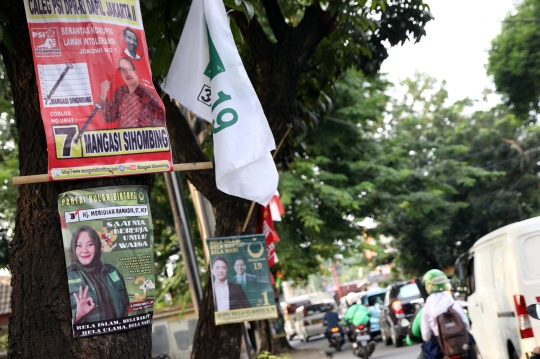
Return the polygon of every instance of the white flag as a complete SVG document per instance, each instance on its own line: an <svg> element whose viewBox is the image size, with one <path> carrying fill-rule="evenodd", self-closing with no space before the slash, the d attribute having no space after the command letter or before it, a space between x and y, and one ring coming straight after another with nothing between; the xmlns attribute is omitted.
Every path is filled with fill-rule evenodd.
<svg viewBox="0 0 540 359"><path fill-rule="evenodd" d="M186 23L164 86L164 91L200 117L212 123L217 188L226 193L258 202L262 205L267 205L277 189L278 174L270 152L275 149L275 142L261 105L244 68L235 44L222 0L193 0Z"/></svg>

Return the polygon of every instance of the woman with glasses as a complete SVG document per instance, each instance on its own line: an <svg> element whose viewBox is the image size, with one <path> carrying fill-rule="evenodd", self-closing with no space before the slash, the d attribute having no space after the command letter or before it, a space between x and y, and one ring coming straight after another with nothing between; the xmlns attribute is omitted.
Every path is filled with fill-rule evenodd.
<svg viewBox="0 0 540 359"><path fill-rule="evenodd" d="M101 83L101 90L99 103L102 107L102 116L105 121L109 123L118 121L118 128L149 127L165 127L165 114L163 106L157 97L150 91L141 86L135 67L132 61L126 57L121 57L118 63L118 70L125 84L117 88L114 92L112 101L108 100L108 92L110 88L111 81L106 80Z"/></svg>

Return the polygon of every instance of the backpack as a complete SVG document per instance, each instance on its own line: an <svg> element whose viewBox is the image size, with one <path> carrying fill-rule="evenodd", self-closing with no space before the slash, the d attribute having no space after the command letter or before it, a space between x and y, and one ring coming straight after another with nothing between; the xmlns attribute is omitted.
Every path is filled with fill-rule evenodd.
<svg viewBox="0 0 540 359"><path fill-rule="evenodd" d="M448 308L447 312L442 314L437 317L437 323L439 331L438 341L444 356L449 357L466 354L470 348L470 342L468 330L460 315L452 308L453 305Z"/></svg>

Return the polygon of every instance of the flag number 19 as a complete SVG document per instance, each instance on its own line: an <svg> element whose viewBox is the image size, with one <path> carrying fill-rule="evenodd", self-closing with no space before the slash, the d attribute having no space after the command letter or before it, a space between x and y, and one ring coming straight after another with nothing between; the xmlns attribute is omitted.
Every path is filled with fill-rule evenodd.
<svg viewBox="0 0 540 359"><path fill-rule="evenodd" d="M234 109L230 108L225 108L219 112L215 120L212 122L213 132L215 134L222 130L235 124L238 120L238 114ZM232 99L232 96L225 94L222 90L218 94L218 98L212 106L212 112L219 104L223 103ZM228 114L232 116L229 120L224 120L223 117ZM217 127L215 126L217 122Z"/></svg>

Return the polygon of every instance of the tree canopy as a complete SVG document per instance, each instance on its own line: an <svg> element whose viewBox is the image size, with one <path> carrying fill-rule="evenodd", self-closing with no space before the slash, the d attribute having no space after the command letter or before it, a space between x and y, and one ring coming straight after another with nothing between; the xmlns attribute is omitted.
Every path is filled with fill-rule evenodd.
<svg viewBox="0 0 540 359"><path fill-rule="evenodd" d="M517 13L506 17L502 25L501 33L493 40L489 51L488 74L492 75L498 92L503 95L504 100L511 109L522 117L536 117L540 104L540 41L536 35L540 30L540 7L537 1L525 0L520 5L516 5Z"/></svg>
<svg viewBox="0 0 540 359"><path fill-rule="evenodd" d="M459 254L465 251L480 237L504 225L540 214L540 197L537 190L538 176L536 167L539 159L538 131L535 127L523 126L520 120L503 106L467 114L471 101L465 100L446 105L447 95L444 85L425 75L419 75L404 82L408 89L404 99L391 99L386 92L390 85L381 79L368 79L359 73L351 70L336 84L335 109L321 121L318 129L306 137L306 149L298 146L295 159L289 166L290 170L281 177L280 189L287 212L283 222L277 225L282 242L278 244L277 251L285 260L279 265L286 277L302 280L310 273L317 271L317 257L327 258L337 253L362 259L364 249L376 250L379 256L373 264L385 263L394 260L405 274L418 275L431 268L443 268L452 265ZM368 237L379 239L381 235L394 238L391 244L397 251L388 253L380 240L376 246L365 243ZM372 217L378 224L377 228L366 229L361 226L364 217ZM287 249L280 252L283 244Z"/></svg>

